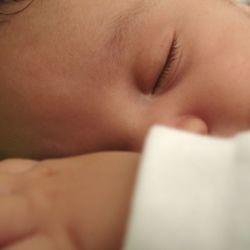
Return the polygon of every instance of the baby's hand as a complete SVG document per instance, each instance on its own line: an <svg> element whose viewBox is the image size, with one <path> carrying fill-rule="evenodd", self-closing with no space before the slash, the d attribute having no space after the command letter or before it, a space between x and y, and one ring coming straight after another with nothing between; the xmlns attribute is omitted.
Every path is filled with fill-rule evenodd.
<svg viewBox="0 0 250 250"><path fill-rule="evenodd" d="M4 160L0 161L0 174L7 173L12 174L16 174L23 173L30 170L35 167L38 162L38 161L26 159L7 159L9 160Z"/></svg>
<svg viewBox="0 0 250 250"><path fill-rule="evenodd" d="M130 198L132 191L139 155L131 153L100 153L89 155L59 160L48 160L37 163L34 169L18 174L7 174L0 171L0 201L0 246L7 250L21 250L38 249L47 250L58 249L62 250L79 249L119 249L122 243L126 222Z"/></svg>

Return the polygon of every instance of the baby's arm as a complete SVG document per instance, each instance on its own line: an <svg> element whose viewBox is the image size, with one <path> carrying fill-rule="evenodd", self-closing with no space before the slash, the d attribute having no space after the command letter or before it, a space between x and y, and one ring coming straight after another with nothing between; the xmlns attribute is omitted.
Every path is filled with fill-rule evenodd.
<svg viewBox="0 0 250 250"><path fill-rule="evenodd" d="M128 210L138 163L139 155L132 153L120 153L100 153L58 160L48 160L37 163L34 169L17 175L9 174L0 174L0 189L4 190L0 196L0 246L4 247L9 250L22 249L38 249L38 245L42 250L57 249L119 249L122 243Z"/></svg>

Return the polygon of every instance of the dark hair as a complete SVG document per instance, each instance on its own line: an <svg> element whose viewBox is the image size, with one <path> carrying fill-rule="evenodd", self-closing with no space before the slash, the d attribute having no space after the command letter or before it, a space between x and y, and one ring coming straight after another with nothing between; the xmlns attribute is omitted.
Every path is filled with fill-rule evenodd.
<svg viewBox="0 0 250 250"><path fill-rule="evenodd" d="M29 7L32 3L35 0L0 0L0 15L14 15L19 13L23 11Z"/></svg>

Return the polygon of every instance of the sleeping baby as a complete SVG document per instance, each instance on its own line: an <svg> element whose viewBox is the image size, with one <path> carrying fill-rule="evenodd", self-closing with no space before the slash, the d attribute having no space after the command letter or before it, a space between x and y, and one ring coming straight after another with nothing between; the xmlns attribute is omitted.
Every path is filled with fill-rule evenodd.
<svg viewBox="0 0 250 250"><path fill-rule="evenodd" d="M1 34L0 45L1 50L0 65L0 113L1 117L0 132L0 158L18 157L39 159L69 156L106 150L140 151L144 137L149 127L156 123L213 136L229 136L239 131L248 129L250 124L250 63L250 45L249 10L230 0L190 1L154 0L130 0L123 2L118 0L72 1L65 0L47 1L34 0L25 10L14 15L1 15L0 30ZM8 13L29 4L30 0L2 1L0 13Z"/></svg>
<svg viewBox="0 0 250 250"><path fill-rule="evenodd" d="M52 1L30 0L4 1L0 2L0 51L0 113L2 117L0 127L0 158L27 158L44 161L22 160L2 162L2 169L18 169L20 163L22 169L36 168L20 175L2 174L0 193L5 194L1 198L0 219L0 244L11 247L5 249L56 249L119 249L121 245L139 155L131 152L140 152L148 129L156 123L196 133L220 137L227 137L250 128L250 11L246 6L230 0L190 0L186 1L166 0L92 0L76 1L56 0ZM50 160L45 159L72 156L86 154L73 158ZM115 150L129 153L95 153Z"/></svg>

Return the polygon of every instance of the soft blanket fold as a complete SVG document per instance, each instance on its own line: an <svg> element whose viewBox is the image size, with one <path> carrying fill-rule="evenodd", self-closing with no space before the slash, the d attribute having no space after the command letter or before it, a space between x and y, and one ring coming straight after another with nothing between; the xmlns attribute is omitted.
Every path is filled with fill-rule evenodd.
<svg viewBox="0 0 250 250"><path fill-rule="evenodd" d="M250 133L245 133L230 139L219 139L191 134L159 126L152 129L147 140L142 159L131 209L127 232L123 249L128 250L226 250L245 250L250 249Z"/></svg>

